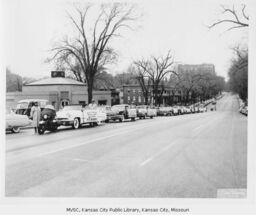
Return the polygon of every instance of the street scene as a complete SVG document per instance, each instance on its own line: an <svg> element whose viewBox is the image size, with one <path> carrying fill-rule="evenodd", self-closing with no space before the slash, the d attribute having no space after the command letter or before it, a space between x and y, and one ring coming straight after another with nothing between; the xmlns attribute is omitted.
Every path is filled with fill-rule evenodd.
<svg viewBox="0 0 256 215"><path fill-rule="evenodd" d="M237 96L230 94L225 94L217 103L217 111L176 116L159 117L152 119L139 120L134 122L128 121L121 123L111 123L93 128L88 126L75 130L68 128L64 128L55 133L48 133L39 137L34 135L33 129L22 130L18 135L7 134L6 139L6 196L33 197L158 197L181 198L216 198L224 190L235 190L246 189L247 173L246 169L247 157L247 117L238 113L239 105Z"/></svg>
<svg viewBox="0 0 256 215"><path fill-rule="evenodd" d="M98 197L145 198L247 198L247 168L248 76L248 39L249 17L248 6L244 3L236 3L199 0L195 1L177 0L112 2L106 1L99 2L69 1L38 1L24 0L22 5L18 0L5 3L6 15L6 50L5 143L5 197Z"/></svg>

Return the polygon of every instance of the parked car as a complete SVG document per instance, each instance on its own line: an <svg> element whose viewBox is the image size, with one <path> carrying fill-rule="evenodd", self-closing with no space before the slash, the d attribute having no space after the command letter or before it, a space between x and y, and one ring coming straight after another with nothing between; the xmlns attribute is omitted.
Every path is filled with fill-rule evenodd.
<svg viewBox="0 0 256 215"><path fill-rule="evenodd" d="M213 101L210 106L210 110L212 111L216 111L216 101Z"/></svg>
<svg viewBox="0 0 256 215"><path fill-rule="evenodd" d="M137 118L138 116L141 120L142 118L145 119L147 115L147 106L143 105L138 106L136 107L137 111Z"/></svg>
<svg viewBox="0 0 256 215"><path fill-rule="evenodd" d="M152 108L146 105L139 105L141 106L137 106L138 113L138 117L140 117L140 116L144 118L145 119L147 117L153 118L154 117L157 115L157 112L155 108Z"/></svg>
<svg viewBox="0 0 256 215"><path fill-rule="evenodd" d="M41 108L41 112L45 107L47 105L49 105L49 101L44 99L24 99L26 100L21 100L17 103L16 110L16 114L24 115L28 115L26 116L30 117L30 110L31 112L32 103L37 102L39 107Z"/></svg>
<svg viewBox="0 0 256 215"><path fill-rule="evenodd" d="M5 125L6 130L12 131L14 133L18 133L20 132L20 128L23 127L27 126L31 124L31 120L29 119L27 115L21 115L17 114L12 111L8 110L6 110L6 127Z"/></svg>
<svg viewBox="0 0 256 215"><path fill-rule="evenodd" d="M247 116L248 114L248 107L244 105L240 110L240 114L241 113Z"/></svg>
<svg viewBox="0 0 256 215"><path fill-rule="evenodd" d="M41 115L39 124L38 128L38 132L41 136L47 130L53 132L57 131L59 125L56 120L55 118L56 116L56 112L53 106L51 105L47 105L41 113Z"/></svg>
<svg viewBox="0 0 256 215"><path fill-rule="evenodd" d="M207 112L207 107L203 105L199 105L199 112L203 113L201 112Z"/></svg>
<svg viewBox="0 0 256 215"><path fill-rule="evenodd" d="M173 106L172 109L173 115L179 115L180 111L178 106Z"/></svg>
<svg viewBox="0 0 256 215"><path fill-rule="evenodd" d="M191 109L190 106L185 106L184 109L184 113L189 114L191 113Z"/></svg>
<svg viewBox="0 0 256 215"><path fill-rule="evenodd" d="M71 126L75 129L79 128L80 126L84 124L97 125L101 122L105 121L107 119L106 114L106 113L96 108L97 109L90 109L87 107L83 108L82 105L69 105L67 106L66 106L61 110L56 113L56 119L58 124L60 125L67 126Z"/></svg>
<svg viewBox="0 0 256 215"><path fill-rule="evenodd" d="M170 108L166 107L159 107L157 114L159 116L168 116L172 115L172 112Z"/></svg>
<svg viewBox="0 0 256 215"><path fill-rule="evenodd" d="M113 108L110 106L106 106L104 107L105 109L106 115L107 119L106 117L106 122L115 121L119 120L117 121L122 122L124 120L124 116L120 114L119 115L119 111L117 109Z"/></svg>
<svg viewBox="0 0 256 215"><path fill-rule="evenodd" d="M122 122L125 119L132 119L130 120L135 121L137 116L137 112L136 108L133 107L127 104L119 104L121 105L116 105L112 106L111 110L116 111L119 116Z"/></svg>

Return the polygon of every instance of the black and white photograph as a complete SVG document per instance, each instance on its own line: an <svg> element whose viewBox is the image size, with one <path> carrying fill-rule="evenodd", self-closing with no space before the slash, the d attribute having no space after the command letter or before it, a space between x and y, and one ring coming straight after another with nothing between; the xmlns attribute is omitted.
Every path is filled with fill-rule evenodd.
<svg viewBox="0 0 256 215"><path fill-rule="evenodd" d="M250 170L249 151L252 140L248 136L249 124L252 109L249 105L255 104L255 98L250 97L249 87L255 91L255 81L250 83L249 76L251 57L251 35L252 1L228 0L153 0L129 1L45 0L6 0L2 1L4 30L3 34L5 66L1 76L5 76L2 96L3 114L5 126L3 154L4 199L57 199L61 198L76 199L119 199L194 200L198 201L211 200L219 201L226 200L246 201L251 196L255 196L255 188L249 175L256 175ZM187 214L192 212L185 208L155 208L151 207L102 211L68 208L63 214L101 214L105 212L116 214Z"/></svg>

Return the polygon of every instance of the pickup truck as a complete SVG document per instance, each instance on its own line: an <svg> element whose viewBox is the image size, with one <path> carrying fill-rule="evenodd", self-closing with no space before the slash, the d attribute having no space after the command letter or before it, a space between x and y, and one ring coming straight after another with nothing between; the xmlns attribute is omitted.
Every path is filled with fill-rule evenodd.
<svg viewBox="0 0 256 215"><path fill-rule="evenodd" d="M121 122L125 120L123 119L132 119L130 120L135 121L137 116L137 112L136 108L134 108L127 104L122 104L118 105L115 105L111 107L111 110L115 112L116 112L116 116L119 117L119 118Z"/></svg>

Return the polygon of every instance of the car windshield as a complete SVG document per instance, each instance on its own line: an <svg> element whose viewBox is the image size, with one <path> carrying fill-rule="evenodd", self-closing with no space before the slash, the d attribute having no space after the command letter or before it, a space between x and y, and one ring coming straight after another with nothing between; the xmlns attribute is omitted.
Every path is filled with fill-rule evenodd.
<svg viewBox="0 0 256 215"><path fill-rule="evenodd" d="M69 110L81 110L82 107L79 105L74 105L72 106L66 106L62 109L66 111Z"/></svg>
<svg viewBox="0 0 256 215"><path fill-rule="evenodd" d="M146 106L137 106L138 109L146 109Z"/></svg>
<svg viewBox="0 0 256 215"><path fill-rule="evenodd" d="M18 103L16 109L27 109L28 107L28 102L21 102L23 103Z"/></svg>

